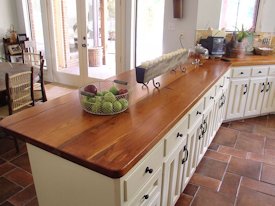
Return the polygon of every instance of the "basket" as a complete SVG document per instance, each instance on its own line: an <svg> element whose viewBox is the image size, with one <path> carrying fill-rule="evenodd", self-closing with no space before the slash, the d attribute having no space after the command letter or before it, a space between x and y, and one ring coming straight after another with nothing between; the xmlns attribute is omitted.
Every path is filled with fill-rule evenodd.
<svg viewBox="0 0 275 206"><path fill-rule="evenodd" d="M79 89L79 96L81 105L84 110L89 113L96 115L113 115L118 114L127 110L129 104L128 99L129 101L129 96L127 86L127 82L117 80L112 81L104 81L94 82L88 85L84 86Z"/></svg>
<svg viewBox="0 0 275 206"><path fill-rule="evenodd" d="M254 47L254 53L257 55L267 56L268 55L272 55L273 51L273 49L272 48L264 47Z"/></svg>

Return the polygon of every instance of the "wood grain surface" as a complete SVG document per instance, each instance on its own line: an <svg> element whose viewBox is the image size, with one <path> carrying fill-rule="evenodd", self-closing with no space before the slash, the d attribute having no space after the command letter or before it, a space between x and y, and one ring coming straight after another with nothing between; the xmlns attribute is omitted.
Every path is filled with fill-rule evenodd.
<svg viewBox="0 0 275 206"><path fill-rule="evenodd" d="M160 89L155 89L150 81L147 89L140 84L136 83L134 70L128 71L110 79L117 79L129 82L129 90L130 94L129 107L126 111L120 114L111 116L98 116L87 113L81 108L77 90L71 93L26 110L6 118L0 122L0 127L3 127L6 131L23 139L32 144L92 170L113 178L117 178L121 177L129 171L155 144L161 140L164 136L192 107L206 92L229 68L231 63L218 60L206 60L204 65L196 68L188 62L186 65L188 72L184 73L179 70L162 75L155 80L161 83Z"/></svg>
<svg viewBox="0 0 275 206"><path fill-rule="evenodd" d="M275 64L275 56L273 55L268 56L254 55L247 55L243 58L224 58L230 61L232 66L243 66L260 65L268 65Z"/></svg>

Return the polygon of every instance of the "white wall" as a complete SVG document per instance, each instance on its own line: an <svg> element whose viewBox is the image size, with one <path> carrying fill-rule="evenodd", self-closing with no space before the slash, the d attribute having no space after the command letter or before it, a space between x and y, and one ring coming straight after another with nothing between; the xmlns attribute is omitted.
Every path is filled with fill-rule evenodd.
<svg viewBox="0 0 275 206"><path fill-rule="evenodd" d="M198 0L183 0L183 18L181 19L177 19L173 18L173 1L171 0L166 0L165 3L165 12L164 25L163 48L163 53L167 53L174 50L178 49L182 46L180 45L179 38L180 34L183 34L183 46L186 48L190 48L194 47L195 38L195 34L197 21L197 16Z"/></svg>
<svg viewBox="0 0 275 206"><path fill-rule="evenodd" d="M256 29L256 31L261 32L271 32L275 33L275 1L273 0L261 0L259 9L258 18Z"/></svg>
<svg viewBox="0 0 275 206"><path fill-rule="evenodd" d="M222 4L222 0L198 0L198 10L197 25L197 29L200 30L205 30L211 27L215 29L219 29L219 24L221 9Z"/></svg>
<svg viewBox="0 0 275 206"><path fill-rule="evenodd" d="M18 30L18 20L17 9L16 0L1 0L0 11L1 16L0 21L0 55L3 55L3 44L2 39L7 33L11 25L12 24L13 24L16 31Z"/></svg>

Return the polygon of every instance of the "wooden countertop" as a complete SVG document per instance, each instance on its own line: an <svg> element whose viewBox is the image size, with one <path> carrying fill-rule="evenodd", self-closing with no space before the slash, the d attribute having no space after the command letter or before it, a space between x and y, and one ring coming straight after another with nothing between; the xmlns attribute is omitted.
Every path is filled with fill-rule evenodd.
<svg viewBox="0 0 275 206"><path fill-rule="evenodd" d="M223 58L227 60L231 63L231 66L243 66L260 65L266 65L275 64L275 56L273 55L268 56L252 55L247 55L243 58Z"/></svg>
<svg viewBox="0 0 275 206"><path fill-rule="evenodd" d="M130 86L130 106L126 111L120 114L112 116L96 116L87 113L81 108L77 91L47 102L6 118L0 122L0 127L2 127L8 132L34 145L92 170L113 178L117 178L121 177L129 171L155 144L161 140L164 136L192 107L206 92L229 68L233 61L233 65L246 63L250 64L252 58L247 58L243 61L233 60L229 62L217 60L207 60L202 67L194 69L192 65L187 64L187 73L185 74L178 70L163 75L155 79L162 85L159 90L155 89L150 81L148 89L142 88L142 84L137 84L135 78L135 70L128 71L117 76L116 79L128 81ZM262 58L258 57L253 63L262 62ZM275 60L267 60L268 64L275 64Z"/></svg>

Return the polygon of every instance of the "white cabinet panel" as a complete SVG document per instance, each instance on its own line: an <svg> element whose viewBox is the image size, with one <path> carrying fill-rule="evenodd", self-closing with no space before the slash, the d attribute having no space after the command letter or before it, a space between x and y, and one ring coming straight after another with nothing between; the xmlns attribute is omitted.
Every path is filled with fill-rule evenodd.
<svg viewBox="0 0 275 206"><path fill-rule="evenodd" d="M239 118L243 117L244 113L244 110L247 98L248 90L249 79L232 79L231 82L230 86L230 90L228 100L227 112L226 117L227 120L232 119Z"/></svg>
<svg viewBox="0 0 275 206"><path fill-rule="evenodd" d="M248 92L247 103L246 103L244 116L246 117L258 115L260 114L263 100L265 91L266 83L266 78L264 77L262 78L251 78L250 82L249 83Z"/></svg>
<svg viewBox="0 0 275 206"><path fill-rule="evenodd" d="M262 107L261 112L261 114L267 114L265 113L275 112L275 77L268 77L266 84L265 93Z"/></svg>
<svg viewBox="0 0 275 206"><path fill-rule="evenodd" d="M162 198L162 205L169 206L171 206L175 204L180 195L178 188L180 184L180 180L182 176L182 155L182 151L186 144L187 139L185 136L184 138L180 145L177 146L174 150L164 162L163 167L163 177Z"/></svg>

